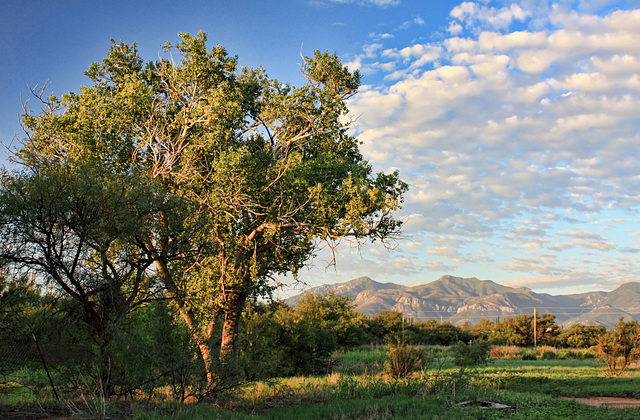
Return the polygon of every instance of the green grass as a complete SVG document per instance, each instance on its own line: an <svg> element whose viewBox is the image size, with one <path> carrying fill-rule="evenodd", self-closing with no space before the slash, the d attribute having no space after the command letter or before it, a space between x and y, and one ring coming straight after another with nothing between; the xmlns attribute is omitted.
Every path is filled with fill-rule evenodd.
<svg viewBox="0 0 640 420"><path fill-rule="evenodd" d="M410 379L393 380L382 374L388 347L370 347L341 352L335 355L339 363L337 372L325 376L283 378L247 384L207 404L185 404L137 401L108 401L104 411L108 413L123 413L122 403L126 405L126 418L155 420L176 419L391 419L399 418L418 419L472 419L481 418L540 419L544 420L573 418L624 419L640 418L640 408L620 409L591 407L558 397L616 396L640 398L640 371L632 368L627 375L618 378L604 377L601 366L593 359L560 358L529 360L494 360L486 366L476 369L468 376L461 376L443 349L434 349L429 369L418 372ZM461 407L457 403L469 400L488 400L512 406L512 410L496 410L477 407ZM0 398L0 404L6 404L12 392L4 393Z"/></svg>
<svg viewBox="0 0 640 420"><path fill-rule="evenodd" d="M381 372L384 368L385 361L389 350L388 346L370 346L337 352L334 357L338 363L338 371L347 374L355 374L357 375Z"/></svg>
<svg viewBox="0 0 640 420"><path fill-rule="evenodd" d="M517 392L528 392L556 396L577 397L604 396L634 398L640 398L640 370L631 370L628 375L620 377L603 377L602 368L594 359L555 359L549 360L524 361L520 360L498 360L480 371L476 378L478 385L500 389L506 389Z"/></svg>
<svg viewBox="0 0 640 420"><path fill-rule="evenodd" d="M340 399L324 402L304 402L247 411L233 411L213 408L205 405L179 406L173 411L134 411L130 418L155 420L168 419L298 419L312 420L317 419L542 419L546 420L574 418L579 419L637 419L640 414L640 409L598 408L539 394L523 394L507 391L494 391L472 396L476 396L510 405L512 410L494 410L477 407L461 407L442 397L401 395L375 398Z"/></svg>

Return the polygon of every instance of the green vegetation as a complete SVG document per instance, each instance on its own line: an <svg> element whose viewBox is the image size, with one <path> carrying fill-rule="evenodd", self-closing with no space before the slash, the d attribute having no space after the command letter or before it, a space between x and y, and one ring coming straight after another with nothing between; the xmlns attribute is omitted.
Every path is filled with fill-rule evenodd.
<svg viewBox="0 0 640 420"><path fill-rule="evenodd" d="M634 418L640 409L594 408L558 397L613 397L640 398L638 387L640 373L631 367L620 377L603 377L607 370L594 356L593 350L540 346L536 348L490 345L487 341L479 340L447 346L384 344L389 338L379 337L379 344L355 347L341 346L341 333L357 326L367 331L380 329L373 321L354 312L349 300L330 296L323 298L307 298L301 310L280 304L262 305L254 302L245 311L247 338L243 345L241 357L247 383L209 395L204 404L183 404L197 401L198 394L193 388L203 373L202 365L185 350L189 343L189 333L171 313L170 307L160 302L146 305L133 313L123 324L123 331L114 347L114 353L124 368L114 379L117 398L102 400L92 387L93 380L70 366L52 360L53 378L63 399L66 414L71 406L78 417L104 417L125 413L130 418L146 419L207 418L374 418L530 418ZM6 406L39 404L46 406L54 400L45 372L35 360L2 376L0 404ZM398 349L407 350L409 356L419 355L420 365L396 376L390 368L391 361L398 360ZM510 409L492 409L457 404L464 401L489 401L507 405ZM11 292L24 297L35 295L17 291L17 284ZM333 323L336 312L342 314L342 323ZM302 321L312 311L315 319ZM27 282L21 286L30 290ZM392 329L390 338L398 332ZM77 334L76 341L85 336Z"/></svg>
<svg viewBox="0 0 640 420"><path fill-rule="evenodd" d="M166 386L145 397L139 394L124 400L114 399L104 402L88 393L73 400L76 410L84 416L127 411L129 417L138 419L213 418L327 418L508 418L534 419L543 415L551 419L571 417L584 418L633 418L640 413L640 409L594 408L558 397L587 397L608 396L640 398L638 387L640 372L630 368L625 376L603 378L602 366L593 358L580 357L580 351L574 351L575 357L561 358L537 357L534 361L510 356L503 358L488 357L481 349L490 350L481 342L447 347L419 347L412 349L427 357L428 364L401 378L395 378L388 371L388 361L394 358L394 346L379 345L332 351L330 373L318 375L281 377L262 381L254 381L219 393L206 404L177 404ZM46 386L46 378L41 370L23 369L21 375L29 378L31 395L11 393L9 389L3 389L2 404L15 404L21 401L51 401L52 397ZM490 401L508 405L510 409L488 409L477 406L458 406L462 401ZM504 354L533 352L537 355L563 350L549 347L502 350ZM495 346L489 354L497 354Z"/></svg>

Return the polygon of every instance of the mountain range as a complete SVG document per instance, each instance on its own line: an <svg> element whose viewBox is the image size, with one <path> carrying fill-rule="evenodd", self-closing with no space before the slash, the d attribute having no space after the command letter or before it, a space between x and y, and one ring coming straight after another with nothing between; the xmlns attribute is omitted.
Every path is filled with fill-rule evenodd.
<svg viewBox="0 0 640 420"><path fill-rule="evenodd" d="M599 324L611 329L622 316L627 320L640 320L640 283L634 282L623 284L611 292L596 291L578 294L556 295L537 293L526 287L512 288L487 280L480 280L476 278L462 278L446 275L435 281L410 287L392 283L380 283L368 277L361 277L347 282L317 286L284 301L293 307L299 299L306 294L325 294L331 291L352 298L358 312L370 316L383 311L397 311L414 320L437 320L458 325L478 323L482 319L494 320L506 317L512 317L526 313L533 314L535 308L538 314L549 313L555 315L557 324L567 327L573 324L594 325Z"/></svg>

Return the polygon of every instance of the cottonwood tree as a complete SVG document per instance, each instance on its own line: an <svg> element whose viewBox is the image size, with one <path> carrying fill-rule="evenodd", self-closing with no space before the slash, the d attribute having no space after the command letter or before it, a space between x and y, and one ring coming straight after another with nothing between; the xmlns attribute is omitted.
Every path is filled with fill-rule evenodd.
<svg viewBox="0 0 640 420"><path fill-rule="evenodd" d="M205 33L194 37L184 33L175 45L165 44L165 51L180 57L144 62L133 44L114 43L105 60L92 65L86 73L93 85L59 99L47 98L45 112L24 116L29 135L18 155L25 165L46 155L47 159L89 161L105 170L121 174L140 174L162 186L163 194L181 198L191 210L179 218L167 212L157 215L160 222L138 235L154 261L156 272L177 306L196 343L205 364L210 388L222 380L233 382L237 376L239 320L248 297L269 292L275 274L293 273L294 277L324 242L334 246L344 238L360 244L368 240L387 240L397 235L402 224L392 215L400 206L407 187L396 174L375 173L359 151L358 142L350 133L346 100L357 92L360 76L347 70L335 54L317 52L303 59L301 71L305 84L299 88L268 78L262 69L237 69L237 60L219 46L207 50ZM181 230L188 230L188 241L171 237ZM217 361L222 366L222 375L215 371Z"/></svg>
<svg viewBox="0 0 640 420"><path fill-rule="evenodd" d="M123 319L137 307L152 297L154 290L154 277L149 269L153 262L148 253L136 240L136 233L150 224L149 220L159 209L153 204L159 200L142 185L123 182L121 176L100 173L94 169L80 165L74 167L52 164L46 167L33 167L28 171L10 173L4 172L0 178L0 235L3 239L0 248L0 264L16 277L27 273L34 278L49 284L52 290L61 293L67 300L73 311L86 326L89 335L96 343L98 350L98 383L106 396L112 392L113 355L111 346Z"/></svg>

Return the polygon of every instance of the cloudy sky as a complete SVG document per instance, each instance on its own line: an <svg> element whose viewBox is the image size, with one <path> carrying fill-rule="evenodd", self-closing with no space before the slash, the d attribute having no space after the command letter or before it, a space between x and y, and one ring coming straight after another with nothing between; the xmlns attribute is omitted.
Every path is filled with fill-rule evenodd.
<svg viewBox="0 0 640 420"><path fill-rule="evenodd" d="M91 62L104 58L111 38L136 43L145 58L157 59L162 42L175 41L179 32L207 31L211 45L221 44L245 66L263 65L273 78L299 85L300 54L309 55L315 49L336 51L350 68L362 72L364 85L349 105L365 157L380 171L398 170L411 187L400 215L406 222L404 236L391 251L377 244L356 249L344 244L337 249L337 269L326 269L327 252L320 253L302 279L311 285L349 280L359 276L411 285L432 281L445 274L493 280L502 284L556 294L613 289L623 282L636 281L640 268L640 3L636 1L549 1L355 0L123 1L102 2L63 0L3 2L0 8L0 89L0 140L8 145L21 135L17 117L30 86L48 83L54 95L77 90L89 81L82 75ZM8 166L5 152L1 163Z"/></svg>

